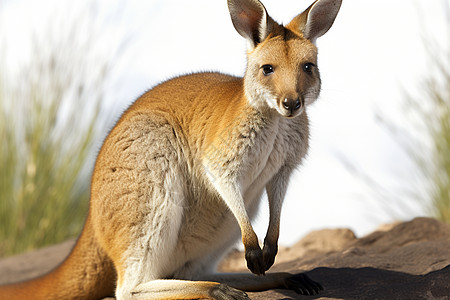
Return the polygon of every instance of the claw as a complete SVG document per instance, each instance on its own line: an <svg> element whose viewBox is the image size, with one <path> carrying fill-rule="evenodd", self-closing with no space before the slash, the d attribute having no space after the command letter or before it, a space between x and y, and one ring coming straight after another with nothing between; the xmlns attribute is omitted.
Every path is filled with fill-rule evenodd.
<svg viewBox="0 0 450 300"><path fill-rule="evenodd" d="M321 284L310 279L307 275L303 273L299 273L290 277L285 280L285 287L293 290L300 294L305 295L315 295L319 293L323 288Z"/></svg>
<svg viewBox="0 0 450 300"><path fill-rule="evenodd" d="M250 300L250 299L246 293L240 290L236 289L233 288L224 284L219 284L219 285L211 290L209 294L212 299L221 300Z"/></svg>

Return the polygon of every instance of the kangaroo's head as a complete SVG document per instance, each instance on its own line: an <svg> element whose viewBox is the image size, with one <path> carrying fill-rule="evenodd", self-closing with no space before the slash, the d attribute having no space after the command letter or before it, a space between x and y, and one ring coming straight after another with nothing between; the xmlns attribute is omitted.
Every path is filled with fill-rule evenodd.
<svg viewBox="0 0 450 300"><path fill-rule="evenodd" d="M315 45L316 39L328 31L333 23L341 5L341 0L317 0L301 14L296 17L287 25L283 26L275 22L268 14L262 3L257 0L228 0L228 5L234 27L248 42L248 58L246 74L244 78L245 94L250 104L256 107L274 109L281 115L288 118L298 116L303 112L305 105L312 103L318 98L320 90L320 77L317 65L317 49Z"/></svg>

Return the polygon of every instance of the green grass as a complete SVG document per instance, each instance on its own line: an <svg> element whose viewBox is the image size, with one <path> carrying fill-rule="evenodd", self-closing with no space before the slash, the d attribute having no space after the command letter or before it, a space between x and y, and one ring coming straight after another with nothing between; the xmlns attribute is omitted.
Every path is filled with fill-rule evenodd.
<svg viewBox="0 0 450 300"><path fill-rule="evenodd" d="M30 37L21 37L32 41L29 53L29 60L22 61L12 69L7 68L11 50L3 36L6 23L0 22L0 57L0 258L53 244L75 237L81 232L88 210L91 171L94 164L94 158L107 125L111 120L110 114L100 114L109 77L112 69L126 49L127 36L105 27L110 21L97 13L95 1L78 6L69 12L67 8L55 7L45 25L32 29ZM108 53L100 52L107 43Z"/></svg>
<svg viewBox="0 0 450 300"><path fill-rule="evenodd" d="M70 35L51 39L45 35L46 40L41 42L36 38L31 60L22 66L18 76L8 75L5 61L4 48L0 48L0 257L12 255L59 242L78 235L82 228L88 210L90 179L90 171L93 167L95 150L101 144L100 135L109 119L99 115L104 96L105 79L110 69L110 64L106 58L89 57L92 38L83 44L83 34L77 31L75 25Z"/></svg>
<svg viewBox="0 0 450 300"><path fill-rule="evenodd" d="M432 106L432 110L423 112L422 116L425 121L427 131L430 135L432 141L431 148L432 158L429 163L419 160L419 163L424 173L430 176L430 193L432 205L432 210L437 219L450 223L450 68L450 51L447 51L447 55L443 56L439 55L433 57L443 57L444 61L435 59L435 64L437 68L439 76L436 78L430 78L426 83L426 90L427 98ZM423 99L415 99L414 101L418 107Z"/></svg>
<svg viewBox="0 0 450 300"><path fill-rule="evenodd" d="M57 74L51 71L42 75L53 83L48 87L30 78L25 78L19 88L2 87L0 97L0 172L0 256L6 256L62 241L79 233L87 213L89 192L89 175L85 171L85 162L91 152L98 113L99 102L90 108L90 112L79 110L62 111L69 106L64 90L68 88L67 83L57 80ZM82 99L76 99L84 104Z"/></svg>
<svg viewBox="0 0 450 300"><path fill-rule="evenodd" d="M419 177L424 181L422 185L413 186L416 190L416 198L428 204L428 213L435 218L450 224L450 47L437 43L430 39L424 38L424 46L428 56L428 72L424 74L419 93L413 94L406 94L405 111L410 118L416 132L414 137L408 132L402 133L411 137L408 143L403 144L405 151L416 165Z"/></svg>

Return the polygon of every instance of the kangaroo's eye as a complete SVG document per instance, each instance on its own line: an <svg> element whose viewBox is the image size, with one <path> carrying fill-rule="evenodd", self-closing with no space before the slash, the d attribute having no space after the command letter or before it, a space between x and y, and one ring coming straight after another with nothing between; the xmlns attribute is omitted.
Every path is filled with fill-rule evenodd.
<svg viewBox="0 0 450 300"><path fill-rule="evenodd" d="M274 69L272 65L263 65L261 68L264 75L267 76L273 73L274 73Z"/></svg>
<svg viewBox="0 0 450 300"><path fill-rule="evenodd" d="M302 68L304 72L308 73L312 73L312 71L315 66L315 64L311 63L306 63L302 65Z"/></svg>

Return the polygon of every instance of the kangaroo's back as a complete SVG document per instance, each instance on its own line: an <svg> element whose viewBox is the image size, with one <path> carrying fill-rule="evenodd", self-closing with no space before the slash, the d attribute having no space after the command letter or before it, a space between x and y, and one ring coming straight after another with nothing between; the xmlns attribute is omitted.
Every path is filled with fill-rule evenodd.
<svg viewBox="0 0 450 300"><path fill-rule="evenodd" d="M176 77L156 86L141 96L128 110L125 114L129 112L146 111L165 113L169 116L188 122L190 127L196 127L195 121L204 116L209 118L220 115L223 120L223 113L229 111L240 112L240 109L247 104L242 100L243 88L243 78L232 76L216 72L205 72L192 74Z"/></svg>
<svg viewBox="0 0 450 300"><path fill-rule="evenodd" d="M210 139L222 129L232 126L242 118L246 118L249 108L243 96L243 78L228 75L214 72L207 72L182 76L172 79L157 86L146 93L135 102L126 113L132 115L137 113L146 112L153 114L162 114L176 126L185 134L186 138L196 143L193 139L198 139L201 143L206 142L206 139ZM201 149L192 148L196 150L203 150Z"/></svg>

